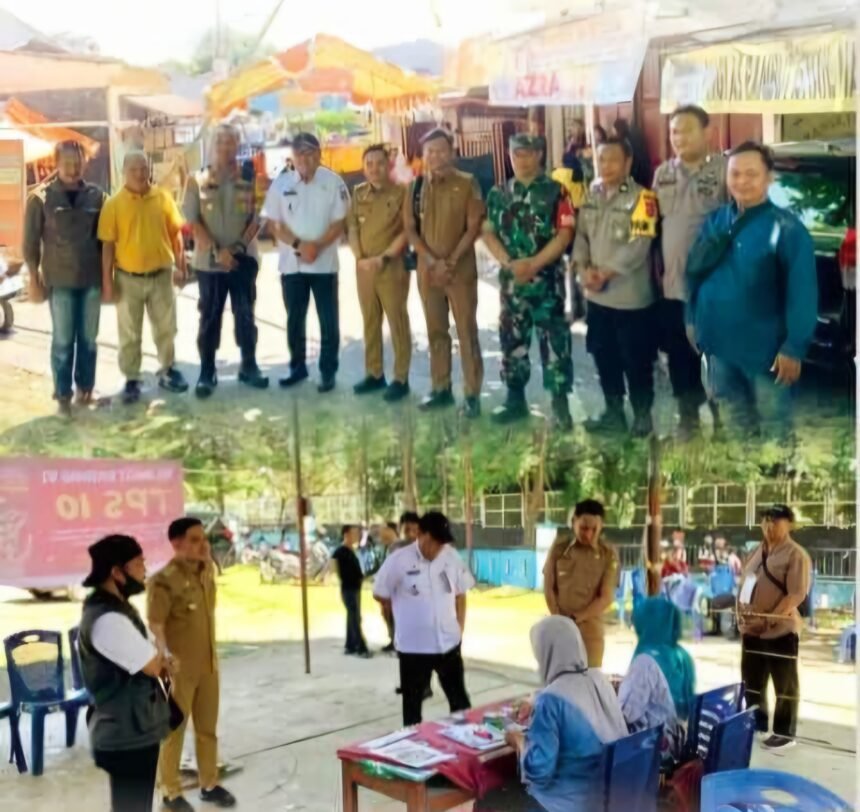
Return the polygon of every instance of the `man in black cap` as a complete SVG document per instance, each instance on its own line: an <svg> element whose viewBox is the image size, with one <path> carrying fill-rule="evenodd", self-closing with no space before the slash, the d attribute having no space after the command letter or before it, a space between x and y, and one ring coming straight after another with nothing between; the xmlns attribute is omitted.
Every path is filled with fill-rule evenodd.
<svg viewBox="0 0 860 812"><path fill-rule="evenodd" d="M419 724L422 719L422 703L433 673L437 675L452 712L469 709L470 701L465 685L461 646L466 614L466 594L475 584L474 578L452 544L454 540L448 520L441 512L429 512L419 519L419 541L390 555L375 578L374 596L386 613L393 613L395 630L395 646L399 656L404 726Z"/></svg>
<svg viewBox="0 0 860 812"><path fill-rule="evenodd" d="M105 538L88 548L93 567L83 586L95 588L84 602L80 631L80 651L84 682L93 699L93 710L88 723L95 764L110 775L112 809L116 812L151 812L160 744L169 732L169 707L158 678L166 674L168 664L149 637L144 623L129 598L144 591L146 572L143 552L137 541L129 536L113 535Z"/></svg>
<svg viewBox="0 0 860 812"><path fill-rule="evenodd" d="M762 515L763 541L744 566L738 602L738 624L742 639L741 671L749 707L756 706L756 727L762 733L767 735L769 722L767 699L768 683L772 678L776 699L773 721L773 734L762 741L763 748L782 752L795 744L800 689L798 671L799 638L811 583L810 577L811 563L808 553L790 537L796 515L788 505L778 504L765 510Z"/></svg>
<svg viewBox="0 0 860 812"><path fill-rule="evenodd" d="M262 217L271 224L280 251L279 268L284 302L287 313L287 337L290 356L290 375L279 382L282 387L289 388L308 378L306 362L306 319L312 293L320 322L321 344L319 366L321 377L319 392L334 390L340 344L338 297L338 244L345 232L345 223L350 203L348 189L339 175L320 165L321 153L319 140L311 133L299 133L291 142L296 170L281 174L271 185L262 208Z"/></svg>

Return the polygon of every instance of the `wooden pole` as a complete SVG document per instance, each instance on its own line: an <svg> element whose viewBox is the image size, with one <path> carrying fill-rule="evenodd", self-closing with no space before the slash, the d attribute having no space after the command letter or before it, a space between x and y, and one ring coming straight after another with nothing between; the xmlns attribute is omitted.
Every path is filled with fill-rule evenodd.
<svg viewBox="0 0 860 812"><path fill-rule="evenodd" d="M365 528L369 530L370 522L370 503L368 459L368 438L366 418L367 417L363 416L361 426L361 454L362 476L363 504L363 519Z"/></svg>
<svg viewBox="0 0 860 812"><path fill-rule="evenodd" d="M657 595L660 591L660 543L662 527L661 508L661 482L660 439L654 434L650 439L649 448L648 471L648 513L646 531L645 555L648 596Z"/></svg>
<svg viewBox="0 0 860 812"><path fill-rule="evenodd" d="M465 538L468 564L470 571L474 571L473 562L473 479L471 442L466 438L463 461L464 467L464 504Z"/></svg>
<svg viewBox="0 0 860 812"><path fill-rule="evenodd" d="M300 568L303 626L305 667L305 673L309 675L311 671L309 636L309 624L307 578L307 546L304 521L307 507L306 501L303 495L303 487L301 467L300 431L299 408L297 398L293 397L294 460L296 497L297 503L297 521L300 545Z"/></svg>

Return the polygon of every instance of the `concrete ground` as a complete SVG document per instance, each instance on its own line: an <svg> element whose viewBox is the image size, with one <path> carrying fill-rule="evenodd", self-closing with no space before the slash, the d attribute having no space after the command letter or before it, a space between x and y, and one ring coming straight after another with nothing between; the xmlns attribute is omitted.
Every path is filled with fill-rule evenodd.
<svg viewBox="0 0 860 812"><path fill-rule="evenodd" d="M222 579L218 621L222 663L222 706L219 726L223 759L242 768L225 782L246 810L328 812L341 809L338 763L335 754L339 746L371 738L400 727L399 701L395 694L397 660L382 654L367 662L342 655L343 618L335 588L324 586L310 589L312 675L304 674L299 590L292 586L257 588L252 571L231 571ZM813 636L805 640L801 657L802 702L799 746L781 758L755 748L752 765L794 772L817 781L849 800L855 798L856 686L854 668L833 664L829 649L832 638ZM539 595L505 590L476 591L470 601L465 644L468 686L475 706L524 694L535 688L534 664L527 643L527 630L544 612ZM0 810L107 809L106 779L91 765L83 722L76 747L65 750L61 717L50 718L45 773L41 778L18 776L11 765L0 765ZM76 622L80 607L69 603L37 603L10 589L0 596L0 635L25 627L65 628ZM738 680L740 651L736 643L708 639L689 646L697 664L699 691ZM609 631L605 671L624 672L634 647L633 633L614 624ZM384 626L366 594L364 629L373 649L386 643ZM361 809L392 810L399 808L372 794L361 797ZM426 718L444 716L446 708L437 687L435 699L424 708ZM8 751L8 730L0 726L0 754ZM193 753L192 738L187 737L187 754ZM192 791L187 797L201 807ZM1 679L0 700L7 683Z"/></svg>

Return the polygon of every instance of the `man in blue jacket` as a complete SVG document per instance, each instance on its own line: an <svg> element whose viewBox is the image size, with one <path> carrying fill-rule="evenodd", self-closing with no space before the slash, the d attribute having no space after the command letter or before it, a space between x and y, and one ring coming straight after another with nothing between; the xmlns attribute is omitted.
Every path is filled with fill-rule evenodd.
<svg viewBox="0 0 860 812"><path fill-rule="evenodd" d="M704 224L688 260L689 302L687 312L688 334L693 344L708 356L716 397L728 407L730 427L745 434L785 437L790 431L792 394L816 326L818 295L813 241L804 225L794 214L773 204L767 195L775 162L771 150L755 142L744 142L730 153L726 183L734 201L712 212Z"/></svg>

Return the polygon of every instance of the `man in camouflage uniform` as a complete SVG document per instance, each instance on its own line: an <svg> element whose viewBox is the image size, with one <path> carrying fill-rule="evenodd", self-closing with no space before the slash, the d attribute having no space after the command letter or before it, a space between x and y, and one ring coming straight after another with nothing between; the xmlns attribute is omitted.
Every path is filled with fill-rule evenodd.
<svg viewBox="0 0 860 812"><path fill-rule="evenodd" d="M484 229L484 242L500 264L502 379L508 389L506 404L494 412L493 418L496 423L505 424L527 417L529 411L524 391L531 375L529 353L533 330L537 330L544 373L544 386L552 395L555 426L561 429L573 428L567 399L573 384L572 344L570 330L565 315L565 275L561 259L573 236L574 216L572 207L563 186L547 176L541 165L542 149L541 138L518 133L510 139L510 154L515 178L490 191L487 202L488 214Z"/></svg>

